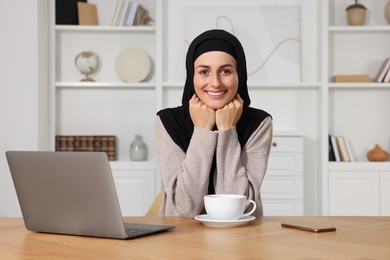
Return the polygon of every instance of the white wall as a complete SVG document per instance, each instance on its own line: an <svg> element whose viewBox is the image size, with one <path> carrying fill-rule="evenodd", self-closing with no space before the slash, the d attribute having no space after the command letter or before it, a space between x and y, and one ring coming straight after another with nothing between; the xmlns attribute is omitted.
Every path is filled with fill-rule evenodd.
<svg viewBox="0 0 390 260"><path fill-rule="evenodd" d="M40 98L39 93L47 93L47 20L46 1L38 0L27 0L9 1L1 0L0 5L0 31L1 35L0 46L0 217L7 216L20 216L20 211L4 152L10 150L32 150L45 149L46 144L47 124L46 116L47 112L47 100L43 94Z"/></svg>

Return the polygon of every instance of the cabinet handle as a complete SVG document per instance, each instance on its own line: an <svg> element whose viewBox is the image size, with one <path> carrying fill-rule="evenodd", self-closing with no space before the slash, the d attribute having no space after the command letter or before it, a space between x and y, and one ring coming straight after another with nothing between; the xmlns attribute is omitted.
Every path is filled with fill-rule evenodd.
<svg viewBox="0 0 390 260"><path fill-rule="evenodd" d="M272 145L273 147L277 147L277 143L275 142L273 142Z"/></svg>

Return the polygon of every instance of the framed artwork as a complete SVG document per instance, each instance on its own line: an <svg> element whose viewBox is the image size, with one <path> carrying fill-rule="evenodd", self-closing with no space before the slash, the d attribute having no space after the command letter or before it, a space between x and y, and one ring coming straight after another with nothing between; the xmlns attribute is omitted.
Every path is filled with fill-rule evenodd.
<svg viewBox="0 0 390 260"><path fill-rule="evenodd" d="M301 50L302 46L301 31L301 24L302 18L300 1L283 1L279 0L269 1L238 1L231 0L219 1L208 1L170 0L169 6L168 31L167 39L168 71L167 75L169 80L182 81L185 77L185 55L191 41L202 32L214 28L223 29L232 33L240 40L246 53L248 76L248 82L301 82Z"/></svg>

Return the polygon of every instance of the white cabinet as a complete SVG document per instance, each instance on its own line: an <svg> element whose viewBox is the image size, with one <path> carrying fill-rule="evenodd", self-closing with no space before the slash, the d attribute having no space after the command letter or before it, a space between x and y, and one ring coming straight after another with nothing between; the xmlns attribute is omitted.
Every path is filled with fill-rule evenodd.
<svg viewBox="0 0 390 260"><path fill-rule="evenodd" d="M349 172L331 171L329 174L329 192L330 196L329 207L329 214L332 215L379 215L379 188L378 173L374 172L359 172L353 171Z"/></svg>
<svg viewBox="0 0 390 260"><path fill-rule="evenodd" d="M379 180L380 184L380 211L381 215L388 216L390 216L390 170L386 170L388 171L381 171Z"/></svg>
<svg viewBox="0 0 390 260"><path fill-rule="evenodd" d="M360 169L352 168L347 166L343 167L337 167L339 170L330 170L329 175L329 215L353 215L357 216L362 215L368 215L372 216L383 215L390 215L389 208L390 197L389 193L390 181L390 172L381 170L384 168L380 164L370 165L370 163L361 163Z"/></svg>
<svg viewBox="0 0 390 260"><path fill-rule="evenodd" d="M290 136L274 135L273 141L266 174L261 189L261 193L264 210L264 215L272 216L282 215L286 216L297 215L303 215L303 189L303 136Z"/></svg>
<svg viewBox="0 0 390 260"><path fill-rule="evenodd" d="M157 186L155 175L155 168L153 163L136 163L132 165L128 163L116 162L111 162L111 167L113 174L114 180L118 195L119 202L123 216L141 216L145 214L154 199Z"/></svg>

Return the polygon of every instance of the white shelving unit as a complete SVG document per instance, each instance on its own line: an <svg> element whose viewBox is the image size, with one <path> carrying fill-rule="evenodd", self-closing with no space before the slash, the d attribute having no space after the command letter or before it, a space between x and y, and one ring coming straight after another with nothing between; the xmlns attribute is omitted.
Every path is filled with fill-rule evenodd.
<svg viewBox="0 0 390 260"><path fill-rule="evenodd" d="M51 34L51 72L50 115L51 134L50 139L51 149L54 149L55 135L115 135L117 139L116 156L118 161L112 161L111 165L123 215L143 215L147 210L157 191L161 189L161 183L160 178L156 170L154 149L154 125L155 112L162 108L159 104L157 95L161 70L158 65L159 61L157 31L160 26L157 12L161 9L159 1L149 0L144 0L140 2L148 11L154 22L149 26L115 27L110 25L115 7L116 1L92 0L87 2L97 4L99 26L55 25L55 6L53 1L49 1L52 25ZM115 71L115 60L120 51L128 47L142 48L150 57L153 62L153 68L149 76L144 82L134 83L123 82ZM96 82L79 82L83 77L74 64L74 58L80 51L92 50L99 56L99 70L91 76ZM131 142L136 134L141 134L148 147L148 160L144 162L134 162L130 161L129 151Z"/></svg>
<svg viewBox="0 0 390 260"><path fill-rule="evenodd" d="M120 161L129 161L129 146L135 134L142 134L151 151L154 150L153 134L154 122L144 119L153 117L157 109L156 104L156 75L159 70L155 70L145 82L137 83L123 83L114 70L115 59L119 52L126 47L136 47L144 49L155 62L156 58L156 31L154 26L142 27L112 27L103 21L101 26L70 26L58 25L54 27L53 54L55 67L54 86L52 97L53 101L53 134L65 135L78 134L108 134L117 136L117 156ZM93 77L97 82L79 82L82 76L74 65L74 57L82 50L93 50L100 58L100 69ZM149 157L151 161L155 161L154 154L150 152ZM154 1L145 1L148 7ZM103 1L96 1L99 7ZM155 11L155 7L151 10Z"/></svg>
<svg viewBox="0 0 390 260"><path fill-rule="evenodd" d="M143 204L149 204L162 185L156 164L155 147L155 126L156 112L162 108L180 105L185 76L184 67L185 61L177 56L185 57L185 50L172 49L172 44L180 40L179 32L186 31L186 24L183 20L181 5L207 6L212 5L244 7L270 6L274 7L295 5L300 7L301 71L301 82L285 82L281 76L280 82L259 82L253 79L248 82L253 107L264 109L272 114L274 121L274 130L287 138L297 131L302 137L302 169L298 170L302 178L299 194L303 194L299 206L299 214L318 214L320 210L322 124L321 118L323 84L321 80L322 71L318 61L321 60L321 53L318 47L321 43L320 9L321 1L303 0L277 0L217 1L141 0L142 4L149 10L154 25L146 27L110 27L116 1L90 0L88 2L97 4L99 26L71 26L63 25L51 26L51 87L50 100L51 148L54 149L54 135L97 135L108 134L117 136L117 161L111 164L115 176L120 176L119 181L121 202L124 208L133 194L125 191L131 191L134 179L140 171L145 173L145 177L141 182ZM144 49L150 56L153 62L153 70L150 76L144 83L125 83L120 80L115 71L114 64L116 56L126 47L138 47ZM92 50L100 57L100 70L91 77L97 81L92 83L78 82L83 77L74 65L74 57L83 50ZM129 146L135 134L141 134L148 146L149 153L148 162L131 162L129 158ZM129 214L144 214L145 208L139 206L137 212L126 211ZM49 0L51 7L51 20L54 21L55 8ZM143 181L151 181L150 186Z"/></svg>
<svg viewBox="0 0 390 260"><path fill-rule="evenodd" d="M331 0L323 2L324 15L323 20L323 75L324 79L322 95L323 105L322 119L323 131L322 140L323 176L322 180L323 200L323 214L328 215L389 215L388 211L384 210L384 196L388 199L383 184L378 181L386 177L390 166L389 162L374 163L367 160L366 153L373 148L375 144L380 144L387 152L390 147L390 136L388 130L390 126L390 121L386 119L385 111L390 110L390 83L332 83L332 76L339 74L368 74L373 81L384 59L390 56L390 50L388 44L390 37L390 27L386 22L383 13L387 0L372 0L360 1L367 9L366 21L364 26L347 26L345 8L354 1ZM350 141L356 162L328 162L328 134L341 135Z"/></svg>

